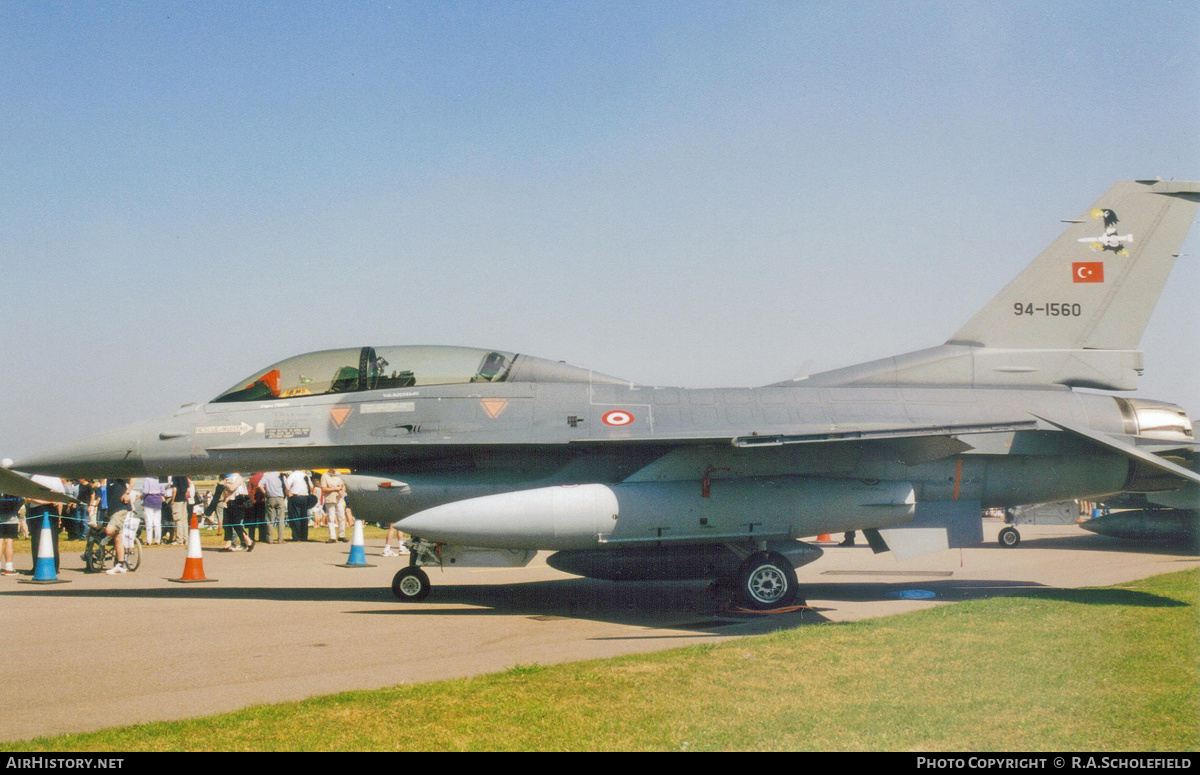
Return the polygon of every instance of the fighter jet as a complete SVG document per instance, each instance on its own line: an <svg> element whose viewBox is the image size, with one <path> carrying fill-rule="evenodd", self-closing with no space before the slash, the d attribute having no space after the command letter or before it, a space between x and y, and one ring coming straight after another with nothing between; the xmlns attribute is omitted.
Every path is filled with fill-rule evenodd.
<svg viewBox="0 0 1200 775"><path fill-rule="evenodd" d="M356 517L393 524L409 536L410 564L396 574L391 588L400 600L419 601L431 591L425 566L526 563L539 550L553 551L548 564L571 573L612 580L714 579L747 606L764 609L786 606L798 596L796 568L820 558L821 550L800 538L862 530L873 548L902 558L981 542L983 509L1116 493L1170 491L1200 480L1187 465L1194 450L1193 426L1181 408L1168 403L1082 391L1134 390L1144 362L1136 347L1200 203L1200 183L1134 181L1117 183L1086 211L1119 212L1129 254L1106 260L1089 249L1092 225L1080 217L971 320L940 346L756 388L696 389L648 386L558 362L500 350L423 346L367 346L310 353L281 361L242 379L210 402L15 462L19 470L71 476L137 476L336 467L354 472L347 479Z"/></svg>

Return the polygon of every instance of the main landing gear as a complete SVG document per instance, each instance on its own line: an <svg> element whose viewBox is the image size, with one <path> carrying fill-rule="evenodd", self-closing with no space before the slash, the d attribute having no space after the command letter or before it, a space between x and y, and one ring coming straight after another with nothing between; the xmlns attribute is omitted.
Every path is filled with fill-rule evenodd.
<svg viewBox="0 0 1200 775"><path fill-rule="evenodd" d="M784 608L797 603L799 588L795 568L816 560L823 554L820 548L797 541L776 540L751 543L708 544L677 548L647 547L615 551L610 549L563 551L547 559L550 566L569 573L614 581L649 581L717 579L717 590L739 607L760 611ZM418 602L430 594L430 580L421 565L441 567L453 563L456 557L454 548L415 539L405 545L410 549L410 564L396 573L392 582L392 592L402 602ZM531 549L517 557L515 564L524 565L533 553Z"/></svg>
<svg viewBox="0 0 1200 775"><path fill-rule="evenodd" d="M759 551L746 558L738 567L732 590L744 605L753 610L766 610L790 605L796 600L798 593L798 584L795 570L791 562L781 554L771 551Z"/></svg>

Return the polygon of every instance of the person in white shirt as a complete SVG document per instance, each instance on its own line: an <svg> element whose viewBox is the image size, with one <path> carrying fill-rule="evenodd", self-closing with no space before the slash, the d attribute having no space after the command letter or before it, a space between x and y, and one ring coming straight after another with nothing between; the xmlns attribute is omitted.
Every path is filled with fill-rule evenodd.
<svg viewBox="0 0 1200 775"><path fill-rule="evenodd" d="M329 535L327 543L334 543L338 541L346 542L346 525L345 500L346 487L344 482L334 469L329 469L321 476L320 483Z"/></svg>
<svg viewBox="0 0 1200 775"><path fill-rule="evenodd" d="M253 551L255 542L248 537L243 525L249 505L248 489L245 481L241 475L236 473L230 473L221 481L225 489L222 495L226 503L224 530L226 551L236 551L241 549L233 547L232 540L235 533L241 544L245 546L247 551Z"/></svg>
<svg viewBox="0 0 1200 775"><path fill-rule="evenodd" d="M271 543L282 543L284 539L284 531L287 515L287 500L284 487L283 474L279 472L266 472L259 481L259 488L263 491L266 501L266 519L269 530L269 539Z"/></svg>
<svg viewBox="0 0 1200 775"><path fill-rule="evenodd" d="M286 478L284 483L287 500L289 526L293 541L308 541L308 516L310 489L308 475L303 471L297 470L291 472Z"/></svg>

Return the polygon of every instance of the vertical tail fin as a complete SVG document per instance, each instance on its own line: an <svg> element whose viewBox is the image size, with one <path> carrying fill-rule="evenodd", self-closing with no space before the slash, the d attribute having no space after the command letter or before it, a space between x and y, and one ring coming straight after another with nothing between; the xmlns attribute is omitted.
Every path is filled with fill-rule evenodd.
<svg viewBox="0 0 1200 775"><path fill-rule="evenodd" d="M1194 217L1200 197L1200 184L1159 181L1129 181L1116 184L946 343L1024 349L1136 349Z"/></svg>
<svg viewBox="0 0 1200 775"><path fill-rule="evenodd" d="M1137 347L1200 204L1200 182L1130 181L1115 184L944 345L818 374L802 380L808 385L853 385L1060 386L1120 390L1135 390L1143 358Z"/></svg>

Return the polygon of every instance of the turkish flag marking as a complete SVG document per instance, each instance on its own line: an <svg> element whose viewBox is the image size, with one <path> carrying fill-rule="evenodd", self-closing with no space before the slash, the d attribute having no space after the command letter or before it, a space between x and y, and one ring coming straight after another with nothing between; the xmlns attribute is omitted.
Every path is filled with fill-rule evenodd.
<svg viewBox="0 0 1200 775"><path fill-rule="evenodd" d="M1072 278L1074 283L1104 283L1104 266L1103 262L1074 262L1072 265Z"/></svg>

